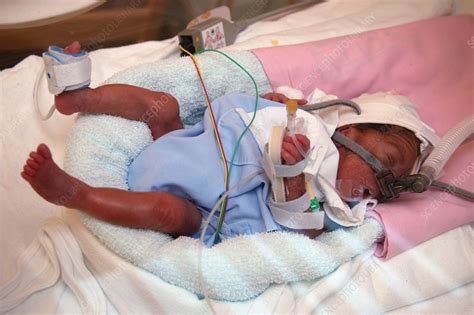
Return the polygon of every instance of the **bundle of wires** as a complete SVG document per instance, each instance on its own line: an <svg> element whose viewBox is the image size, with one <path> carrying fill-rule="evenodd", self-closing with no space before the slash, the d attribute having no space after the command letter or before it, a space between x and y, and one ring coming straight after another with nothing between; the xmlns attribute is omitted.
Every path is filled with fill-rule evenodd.
<svg viewBox="0 0 474 315"><path fill-rule="evenodd" d="M243 137L247 132L255 119L258 106L259 94L258 87L255 80L249 72L241 65L231 57L219 50L209 49L203 51L200 53L211 52L218 53L231 61L246 73L252 81L255 87L256 97L253 115L250 121L239 137L233 149L230 164L230 166L228 165L217 125L209 97L199 65L197 58L191 53L182 47L180 46L181 50L191 57L200 80L204 93L210 117L212 123L218 146L223 162L225 178L224 177L225 185L225 192L229 192L229 183L234 161L238 148ZM218 222L216 228L216 232L214 242L215 243L219 241L219 236L221 227L224 220L228 202L229 195L227 193L221 204Z"/></svg>

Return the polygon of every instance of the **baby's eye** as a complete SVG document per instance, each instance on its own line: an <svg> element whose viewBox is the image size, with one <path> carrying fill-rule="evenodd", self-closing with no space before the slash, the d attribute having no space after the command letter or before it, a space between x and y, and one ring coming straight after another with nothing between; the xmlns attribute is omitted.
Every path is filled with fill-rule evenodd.
<svg viewBox="0 0 474 315"><path fill-rule="evenodd" d="M392 155L387 155L387 158L389 166L391 167L393 166L395 161Z"/></svg>
<svg viewBox="0 0 474 315"><path fill-rule="evenodd" d="M382 162L385 167L389 169L393 167L395 161L391 155L387 154L384 154L379 156L379 160Z"/></svg>

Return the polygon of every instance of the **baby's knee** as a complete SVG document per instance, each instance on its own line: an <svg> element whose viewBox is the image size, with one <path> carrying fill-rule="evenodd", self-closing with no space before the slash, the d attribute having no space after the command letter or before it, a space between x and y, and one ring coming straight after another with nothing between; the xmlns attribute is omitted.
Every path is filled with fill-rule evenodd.
<svg viewBox="0 0 474 315"><path fill-rule="evenodd" d="M170 94L163 92L153 92L153 96L151 99L150 109L154 114L163 116L164 115L171 117L174 116L179 115L179 104L175 97Z"/></svg>

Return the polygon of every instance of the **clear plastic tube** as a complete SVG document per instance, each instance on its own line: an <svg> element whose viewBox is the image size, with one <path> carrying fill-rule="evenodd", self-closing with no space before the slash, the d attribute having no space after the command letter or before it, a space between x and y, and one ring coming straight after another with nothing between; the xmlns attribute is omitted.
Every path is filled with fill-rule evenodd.
<svg viewBox="0 0 474 315"><path fill-rule="evenodd" d="M39 87L40 81L43 76L45 72L45 67L43 64L41 69L38 73L35 80L34 88L33 95L34 93L33 99L35 107L36 113L37 111L38 116L40 116L42 120L48 120L53 114L56 108L55 104L52 105L46 115L43 115L40 109L38 97Z"/></svg>
<svg viewBox="0 0 474 315"><path fill-rule="evenodd" d="M307 154L303 149L300 144L297 140L295 135L296 127L296 113L298 109L298 104L296 100L288 100L286 110L287 108L287 119L286 134L291 137L298 151L303 157L304 158L306 158Z"/></svg>
<svg viewBox="0 0 474 315"><path fill-rule="evenodd" d="M216 313L213 307L209 298L209 294L202 271L202 252L204 245L204 240L205 234L209 226L211 220L214 214L217 210L224 199L238 188L245 184L260 174L264 173L264 170L259 170L254 172L240 180L226 192L222 195L220 199L216 202L204 224L204 226L200 236L200 241L198 261L198 277L201 291L204 293L204 297L211 310L214 314Z"/></svg>
<svg viewBox="0 0 474 315"><path fill-rule="evenodd" d="M220 199L216 202L209 215L205 222L204 227L201 233L200 238L200 239L203 244L204 240L205 232L206 232L212 218L212 217L217 209L224 199L238 188L245 184L249 181L251 180L258 175L264 173L264 170L259 170L255 172L254 172L240 180L226 192L222 195Z"/></svg>
<svg viewBox="0 0 474 315"><path fill-rule="evenodd" d="M304 158L306 158L308 154L309 153L305 152L298 140L297 141L296 136L294 133L290 135L298 151L303 157Z"/></svg>
<svg viewBox="0 0 474 315"><path fill-rule="evenodd" d="M421 167L420 174L427 176L431 183L439 174L448 160L456 149L457 148L470 137L474 134L474 115L471 115L459 123L445 134L438 145L434 149L432 153L428 157Z"/></svg>

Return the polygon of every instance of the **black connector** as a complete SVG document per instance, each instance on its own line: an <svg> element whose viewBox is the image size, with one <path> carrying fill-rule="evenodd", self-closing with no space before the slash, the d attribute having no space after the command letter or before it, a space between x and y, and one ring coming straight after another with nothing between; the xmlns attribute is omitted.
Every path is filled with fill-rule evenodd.
<svg viewBox="0 0 474 315"><path fill-rule="evenodd" d="M192 36L186 35L185 35L177 37L179 38L179 45L181 46L188 51L193 54L196 52L196 49L194 45ZM187 56L187 54L183 52L181 52L180 56L183 57L183 56Z"/></svg>

